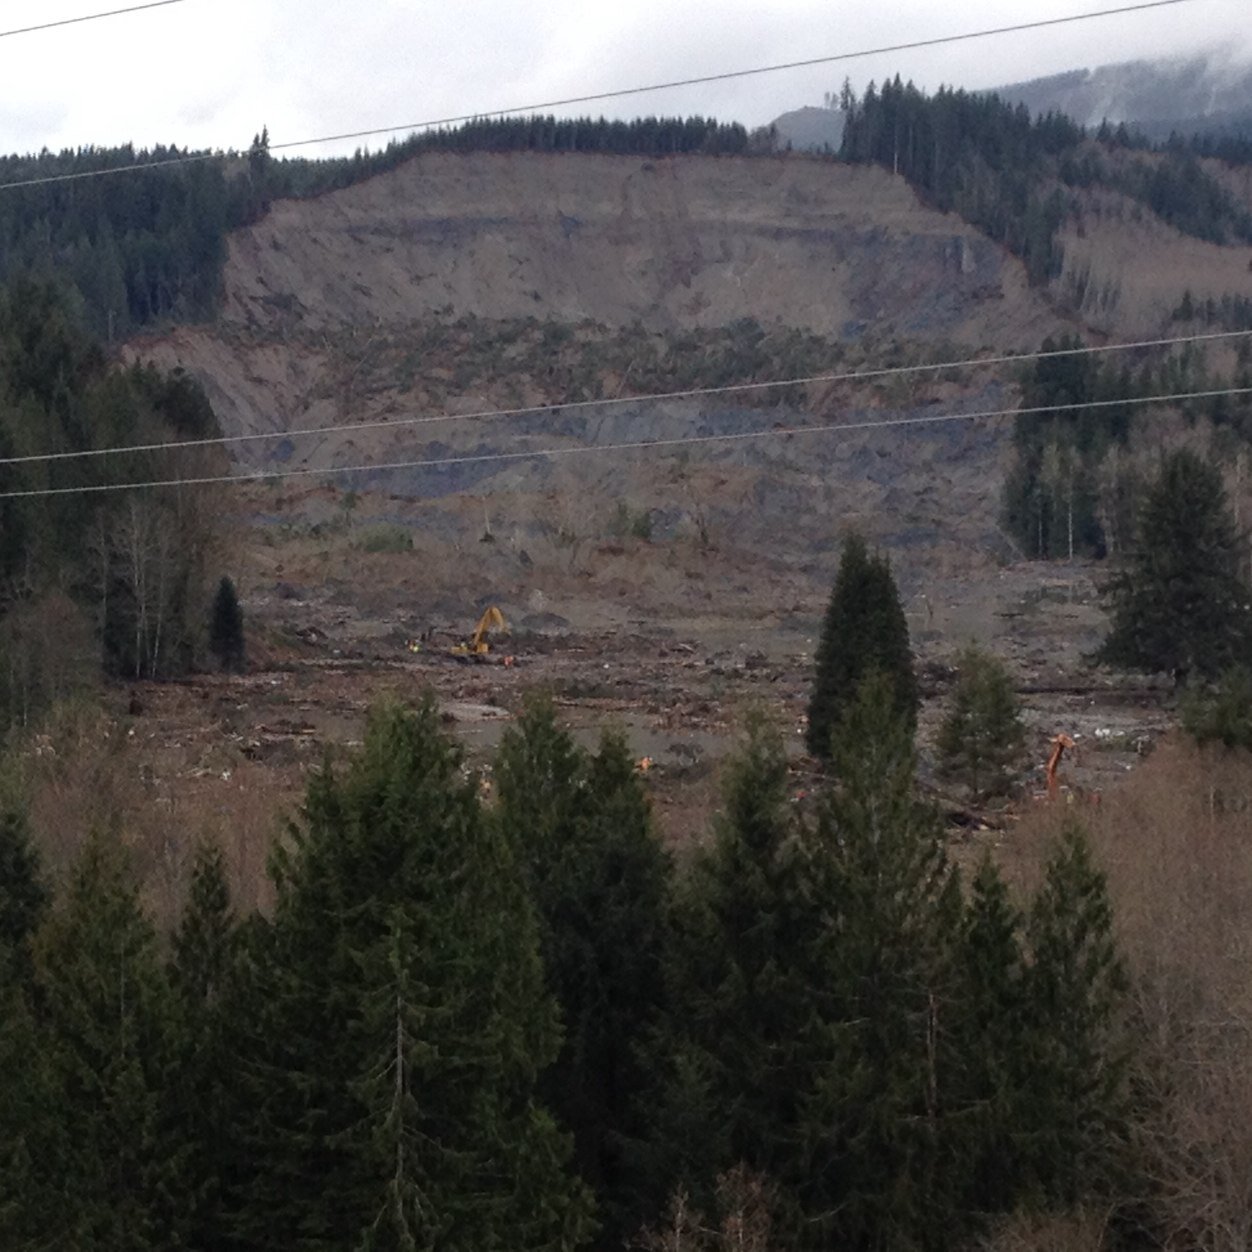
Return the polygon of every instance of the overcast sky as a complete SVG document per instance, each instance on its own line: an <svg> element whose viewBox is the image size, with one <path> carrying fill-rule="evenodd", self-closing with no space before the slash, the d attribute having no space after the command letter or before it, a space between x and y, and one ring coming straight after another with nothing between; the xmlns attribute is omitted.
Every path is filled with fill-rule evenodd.
<svg viewBox="0 0 1252 1252"><path fill-rule="evenodd" d="M265 123L274 142L528 104L596 91L812 57L1111 7L1126 0L667 0L544 0L189 0L167 7L65 28L0 39L0 150L8 152L123 143L242 148ZM700 112L756 125L838 89L846 73L857 87L896 72L930 89L946 83L975 88L1130 59L1234 48L1252 57L1249 0L1189 0L1175 7L923 50L601 103L591 111L619 116ZM113 8L138 0L6 0L0 7L0 30ZM336 149L304 148L312 156Z"/></svg>

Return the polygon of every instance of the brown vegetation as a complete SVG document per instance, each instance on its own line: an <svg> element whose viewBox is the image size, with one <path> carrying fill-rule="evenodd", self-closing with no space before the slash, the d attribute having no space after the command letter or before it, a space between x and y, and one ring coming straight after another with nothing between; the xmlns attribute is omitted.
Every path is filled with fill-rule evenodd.
<svg viewBox="0 0 1252 1252"><path fill-rule="evenodd" d="M1138 1114L1127 1140L1130 1185L1121 1205L1127 1221L1141 1225L1165 1247L1233 1252L1252 1246L1252 986L1247 974L1252 945L1252 845L1248 837L1252 797L1252 755L1197 748L1178 738L1167 743L1090 814L1095 848L1108 877L1119 943L1133 981L1130 1028L1138 1049L1134 1082ZM1051 808L1023 822L1003 856L1022 886L1036 879L1058 811ZM999 1250L1097 1247L1043 1225L1033 1229L1018 1225L991 1246Z"/></svg>

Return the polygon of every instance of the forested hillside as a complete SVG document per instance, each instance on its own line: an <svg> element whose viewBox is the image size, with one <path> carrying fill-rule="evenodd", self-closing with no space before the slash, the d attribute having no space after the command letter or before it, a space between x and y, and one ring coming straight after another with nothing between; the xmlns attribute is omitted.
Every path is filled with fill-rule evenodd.
<svg viewBox="0 0 1252 1252"><path fill-rule="evenodd" d="M93 673L158 676L186 671L201 650L205 588L217 525L204 497L189 491L157 497L148 491L93 491L101 485L182 476L224 463L220 453L153 451L119 457L90 455L96 448L211 437L219 430L201 387L179 370L166 375L148 366L112 366L52 287L21 279L0 295L0 461L0 492L11 493L0 506L0 722L26 724L57 699L90 682ZM22 496L53 485L62 494Z"/></svg>
<svg viewBox="0 0 1252 1252"><path fill-rule="evenodd" d="M30 272L65 286L87 329L113 343L152 323L209 319L215 308L227 232L257 219L274 198L312 196L373 177L425 151L511 151L640 153L650 155L741 153L749 147L744 128L701 118L641 118L630 122L534 117L475 122L453 129L431 131L392 143L380 152L321 160L270 156L268 134L261 132L246 155L225 156L170 147L138 151L129 146L0 158L0 184L17 184L0 197L0 284Z"/></svg>
<svg viewBox="0 0 1252 1252"><path fill-rule="evenodd" d="M1207 146L1175 139L1158 152L1125 131L1105 128L1090 139L1080 126L1057 113L1033 118L1024 105L1014 108L995 97L944 89L930 97L898 78L877 88L872 83L862 99L845 96L847 119L841 157L852 162L875 162L903 175L927 199L975 224L1023 259L1034 282L1043 283L1059 275L1063 259L1055 236L1071 209L1069 191L1101 187L1124 194L1184 234L1217 243L1252 241L1252 215L1198 161Z"/></svg>

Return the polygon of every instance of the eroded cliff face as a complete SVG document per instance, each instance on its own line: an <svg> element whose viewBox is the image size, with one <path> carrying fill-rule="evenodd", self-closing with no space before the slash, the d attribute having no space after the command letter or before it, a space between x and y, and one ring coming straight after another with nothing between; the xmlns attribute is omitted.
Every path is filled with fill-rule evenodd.
<svg viewBox="0 0 1252 1252"><path fill-rule="evenodd" d="M296 324L308 329L414 320L432 314L549 318L620 325L640 321L651 329L721 325L746 317L798 327L836 338L882 335L1026 346L1053 320L1042 300L1027 288L1019 263L959 219L924 209L904 182L878 170L803 159L678 158L674 159L524 154L426 155L387 175L310 202L278 202L261 223L233 237L225 277L224 321L254 328Z"/></svg>
<svg viewBox="0 0 1252 1252"><path fill-rule="evenodd" d="M453 352L431 348L430 327L470 318L495 326L530 319L573 327L640 328L659 341L752 318L764 328L794 327L830 343L830 353L809 354L800 373L841 367L898 340L907 354L1032 346L1063 324L1047 300L1028 286L1018 261L956 217L924 208L904 182L880 170L805 159L674 158L670 159L527 154L426 155L370 182L312 200L277 202L262 222L231 237L219 321L134 342L129 353L168 367L181 364L204 382L227 434L283 432L368 419L421 405L460 410L506 403L549 403L568 398L557 380L500 349L497 363L466 376ZM347 437L234 445L238 460L255 469L277 461L319 466L348 464L394 441L373 434L364 442ZM639 389L629 361L604 360L592 391L612 395ZM392 378L363 369L379 342L415 344Z"/></svg>

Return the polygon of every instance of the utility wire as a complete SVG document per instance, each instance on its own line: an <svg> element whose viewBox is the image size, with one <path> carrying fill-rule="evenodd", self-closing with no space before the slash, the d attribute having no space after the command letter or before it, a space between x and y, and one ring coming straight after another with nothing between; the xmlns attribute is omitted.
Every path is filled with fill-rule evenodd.
<svg viewBox="0 0 1252 1252"><path fill-rule="evenodd" d="M0 31L0 38L6 38L109 18L167 6L184 2L184 0L150 0L150 2L103 12L98 12L76 17L56 20L26 27Z"/></svg>
<svg viewBox="0 0 1252 1252"><path fill-rule="evenodd" d="M347 466L243 473L12 491L0 493L0 500L9 499L90 494L141 489L248 483L298 478L321 477L474 464L495 463L679 447L716 443L730 443L809 434L934 425L975 420L1107 409L1124 405L1142 405L1252 395L1252 386L1085 402L1079 404L890 418L848 423L826 423L786 428L778 427L725 434L701 435L603 444L548 447L514 452L483 453Z"/></svg>
<svg viewBox="0 0 1252 1252"><path fill-rule="evenodd" d="M1140 3L1076 14L793 61L562 98L530 104L269 144L270 153L332 142L374 137L404 131L416 132L481 120L617 99L678 88L729 81L750 77L968 41L1186 4L1195 0L1144 0ZM102 177L142 169L151 169L219 159L239 153L216 151L184 154L180 156L101 169L35 177L0 183L0 191Z"/></svg>
<svg viewBox="0 0 1252 1252"><path fill-rule="evenodd" d="M463 421L491 420L576 409L585 410L821 384L852 383L885 378L1015 363L1219 341L1252 336L1252 329L1208 333L1111 344L972 358L934 363L808 375L789 378L605 398L575 400L512 408L377 419L371 421L335 424L287 431L275 431L127 445L0 458L0 467L223 445L322 436L335 433L369 431Z"/></svg>

